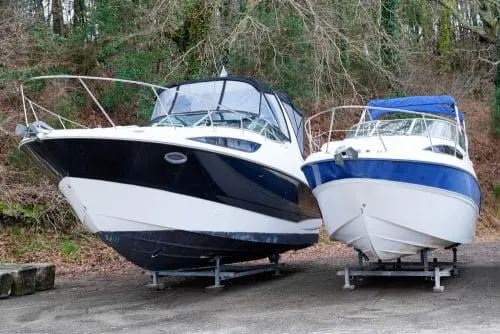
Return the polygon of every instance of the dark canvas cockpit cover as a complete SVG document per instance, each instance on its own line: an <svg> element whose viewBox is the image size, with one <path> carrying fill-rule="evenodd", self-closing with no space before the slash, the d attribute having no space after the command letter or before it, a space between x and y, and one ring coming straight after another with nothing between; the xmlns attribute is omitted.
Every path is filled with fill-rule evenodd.
<svg viewBox="0 0 500 334"><path fill-rule="evenodd" d="M398 98L390 99L372 100L367 103L368 107L389 108L428 113L440 114L455 117L455 109L456 102L452 96L413 96L411 97ZM397 113L397 111L390 110L374 109L369 108L372 119L376 119L381 115L393 113ZM459 120L463 122L463 116L462 112L459 112Z"/></svg>

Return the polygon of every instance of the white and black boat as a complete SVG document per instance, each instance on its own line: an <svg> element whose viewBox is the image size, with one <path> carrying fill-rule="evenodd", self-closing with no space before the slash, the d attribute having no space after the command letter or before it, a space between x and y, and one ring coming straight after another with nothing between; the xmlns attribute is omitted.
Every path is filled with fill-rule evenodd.
<svg viewBox="0 0 500 334"><path fill-rule="evenodd" d="M67 84L72 80L81 85L110 123L109 127L88 128L48 109L22 92L27 126L18 126L17 133L24 135L19 148L27 152L55 178L59 188L87 229L97 234L121 255L146 270L169 270L209 265L215 257L220 257L223 264L269 257L290 250L298 250L316 243L321 222L319 210L300 168L303 161L303 117L285 94L272 90L262 82L242 77L227 77L181 82L164 87L140 82L106 78L74 76L46 76L30 79L29 83L40 80L62 80ZM139 85L139 89L147 88L156 100L151 120L147 126L117 126L87 83L95 81ZM61 123L63 129L57 129L40 120L43 112Z"/></svg>

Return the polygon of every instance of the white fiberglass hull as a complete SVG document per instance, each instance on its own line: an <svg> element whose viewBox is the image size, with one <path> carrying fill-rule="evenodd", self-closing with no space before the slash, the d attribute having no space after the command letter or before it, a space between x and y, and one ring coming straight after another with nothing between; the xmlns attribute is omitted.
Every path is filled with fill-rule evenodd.
<svg viewBox="0 0 500 334"><path fill-rule="evenodd" d="M253 235L290 234L288 235L318 233L320 219L310 219L295 223L289 221L248 210L191 196L145 187L105 181L68 177L64 177L59 184L59 188L88 230L94 233L109 231L117 232L134 231L181 230L204 233L240 233L243 239L247 236L250 241Z"/></svg>
<svg viewBox="0 0 500 334"><path fill-rule="evenodd" d="M279 167L275 168L259 161L271 155L273 150L283 151L287 149L261 140L256 143L257 150L248 152L190 140L179 136L179 129L166 129L152 141L148 141L149 132L158 133L155 128L131 129L115 129L113 138L108 137L110 130L101 129L73 132L55 132L40 140L27 140L20 145L30 153L55 177L59 187L86 228L97 234L120 254L141 267L152 270L168 270L209 265L215 256L221 256L226 263L262 258L290 250L308 247L317 241L321 222L311 190L298 178ZM172 162L171 155L184 158ZM200 131L193 131L192 136L200 136ZM308 208L312 199L313 211ZM230 128L227 135L235 133Z"/></svg>
<svg viewBox="0 0 500 334"><path fill-rule="evenodd" d="M318 201L330 238L342 241L360 251L369 257L384 260L390 260L414 254L423 249L441 248L457 244L468 243L473 240L478 209L474 201L453 192L426 186L383 180L350 178L326 183L318 186L313 192ZM332 203L343 203L340 205L332 205Z"/></svg>

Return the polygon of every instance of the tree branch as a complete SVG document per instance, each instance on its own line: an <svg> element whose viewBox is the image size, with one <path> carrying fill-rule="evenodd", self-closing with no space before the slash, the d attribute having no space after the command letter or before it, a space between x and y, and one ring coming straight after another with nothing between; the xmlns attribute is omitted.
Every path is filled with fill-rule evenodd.
<svg viewBox="0 0 500 334"><path fill-rule="evenodd" d="M499 60L495 62L492 61L481 57L479 57L478 60L485 62L492 65L493 66L498 66L500 64L500 60Z"/></svg>
<svg viewBox="0 0 500 334"><path fill-rule="evenodd" d="M457 1L443 0L436 0L440 5L450 10L453 16L459 23L463 28L469 30L490 42L495 43L497 42L494 36L490 36L482 27L472 25L463 18L458 9L455 5Z"/></svg>

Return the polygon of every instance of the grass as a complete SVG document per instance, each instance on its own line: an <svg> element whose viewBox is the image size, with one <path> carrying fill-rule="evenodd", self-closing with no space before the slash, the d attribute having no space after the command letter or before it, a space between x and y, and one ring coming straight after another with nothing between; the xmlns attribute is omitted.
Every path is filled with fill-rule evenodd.
<svg viewBox="0 0 500 334"><path fill-rule="evenodd" d="M500 183L497 183L493 185L493 191L495 198L495 211L497 219L500 219Z"/></svg>
<svg viewBox="0 0 500 334"><path fill-rule="evenodd" d="M63 258L67 260L68 259L77 259L79 258L78 247L76 244L71 241L67 239L64 239L61 244L61 253Z"/></svg>
<svg viewBox="0 0 500 334"><path fill-rule="evenodd" d="M498 183L493 185L493 192L496 199L500 199L500 183Z"/></svg>
<svg viewBox="0 0 500 334"><path fill-rule="evenodd" d="M47 207L41 204L23 205L18 202L13 202L9 203L0 201L0 215L8 217L31 224L35 224L38 223L47 210Z"/></svg>

